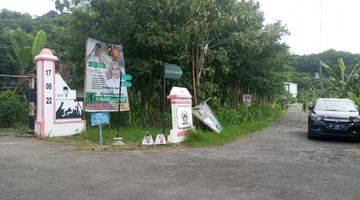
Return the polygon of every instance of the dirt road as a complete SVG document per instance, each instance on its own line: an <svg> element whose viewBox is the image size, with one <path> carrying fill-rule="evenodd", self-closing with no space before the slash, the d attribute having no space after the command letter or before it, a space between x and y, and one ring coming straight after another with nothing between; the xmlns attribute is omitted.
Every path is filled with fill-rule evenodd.
<svg viewBox="0 0 360 200"><path fill-rule="evenodd" d="M194 149L165 152L145 152L97 153L86 151L75 151L72 147L59 144L52 144L32 138L21 138L10 136L4 132L0 133L0 199L152 199L290 199L360 199L360 145L354 141L334 140L308 140L306 136L306 117L301 112L300 106L292 106L287 114L280 120L262 132L254 133L242 140L217 148Z"/></svg>

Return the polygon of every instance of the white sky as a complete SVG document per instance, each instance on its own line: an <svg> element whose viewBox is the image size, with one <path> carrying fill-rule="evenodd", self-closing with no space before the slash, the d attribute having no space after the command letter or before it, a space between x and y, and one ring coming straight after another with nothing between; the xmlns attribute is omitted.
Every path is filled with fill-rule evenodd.
<svg viewBox="0 0 360 200"><path fill-rule="evenodd" d="M291 34L291 35L283 39L290 47L291 52L298 54L306 54L317 53L332 48L337 50L348 51L354 53L360 53L360 22L359 24L360 16L360 0L259 0L261 8L265 14L266 22L273 22L276 20L281 20L287 27ZM320 27L320 21L322 21L321 25Z"/></svg>
<svg viewBox="0 0 360 200"><path fill-rule="evenodd" d="M55 1L53 0L0 0L0 9L5 8L9 10L17 11L20 12L25 13L25 12L30 14L33 16L40 16L50 11L51 10L55 10Z"/></svg>
<svg viewBox="0 0 360 200"><path fill-rule="evenodd" d="M360 53L360 24L360 0L258 0L260 3L260 9L264 11L267 24L280 19L287 27L291 34L283 39L290 47L290 52L298 54L306 54L317 53L332 48L337 50L348 51L354 53ZM0 9L5 8L21 12L26 12L34 16L39 16L49 11L54 9L54 0L0 0ZM320 19L322 19L322 28L320 28Z"/></svg>

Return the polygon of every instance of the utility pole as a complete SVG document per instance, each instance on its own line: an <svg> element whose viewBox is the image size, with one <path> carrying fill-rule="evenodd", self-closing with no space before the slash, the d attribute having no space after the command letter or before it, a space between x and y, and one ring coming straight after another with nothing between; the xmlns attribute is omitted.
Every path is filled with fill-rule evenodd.
<svg viewBox="0 0 360 200"><path fill-rule="evenodd" d="M320 36L319 41L320 51L320 55L322 52L322 25L323 9L323 0L320 0L320 28L319 32ZM324 94L324 90L323 77L323 68L320 62L319 70L320 82L321 96L325 95ZM321 61L321 57L319 60Z"/></svg>
<svg viewBox="0 0 360 200"><path fill-rule="evenodd" d="M322 74L323 68L321 64L320 63L319 69L320 83L321 92L321 96L324 95L324 91L323 76L323 72Z"/></svg>

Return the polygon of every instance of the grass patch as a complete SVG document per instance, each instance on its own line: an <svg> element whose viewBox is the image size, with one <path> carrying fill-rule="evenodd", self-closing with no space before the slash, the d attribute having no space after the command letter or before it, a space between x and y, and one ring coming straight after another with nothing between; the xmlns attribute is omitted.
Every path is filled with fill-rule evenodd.
<svg viewBox="0 0 360 200"><path fill-rule="evenodd" d="M250 122L244 123L240 125L235 125L224 127L223 131L218 134L213 132L200 130L194 132L188 135L184 142L182 144L188 147L207 147L223 145L244 137L250 132L259 131L265 128L273 122L273 120L269 120L265 121L260 121Z"/></svg>
<svg viewBox="0 0 360 200"><path fill-rule="evenodd" d="M122 137L124 142L127 143L133 143L140 144L143 138L146 134L152 135L154 139L158 133L154 130L148 130L143 128L137 127L132 127L130 128L121 128L120 131L120 137ZM87 130L81 134L74 136L75 140L86 140L94 143L98 143L99 131L98 127L87 127ZM117 130L115 129L111 129L110 127L106 127L102 129L103 135L103 144L105 145L109 145L113 143L113 138L117 136Z"/></svg>
<svg viewBox="0 0 360 200"><path fill-rule="evenodd" d="M15 123L12 127L6 129L9 131L9 132L15 134L17 136L21 137L25 137L32 136L32 135L28 133L28 125L24 123L20 122Z"/></svg>

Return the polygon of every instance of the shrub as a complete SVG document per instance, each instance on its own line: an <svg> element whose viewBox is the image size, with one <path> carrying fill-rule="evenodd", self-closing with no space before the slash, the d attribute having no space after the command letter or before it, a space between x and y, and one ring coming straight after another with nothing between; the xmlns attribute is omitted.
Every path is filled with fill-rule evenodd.
<svg viewBox="0 0 360 200"><path fill-rule="evenodd" d="M262 104L260 105L253 105L250 107L246 107L242 105L234 108L225 107L215 110L215 114L218 118L218 119L223 126L230 125L238 125L242 123L255 121L270 120L275 118L280 115L281 115L282 112L280 106L277 104Z"/></svg>
<svg viewBox="0 0 360 200"><path fill-rule="evenodd" d="M0 127L10 127L14 125L16 123L21 122L25 123L27 118L27 106L26 100L21 100L21 99L17 94L12 91L8 90L9 91L2 92L0 95Z"/></svg>

